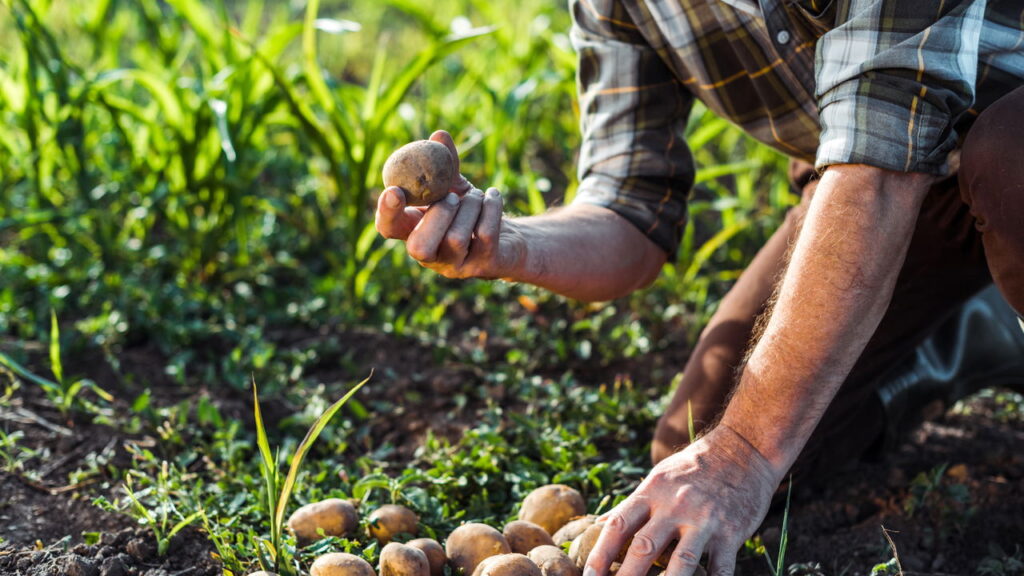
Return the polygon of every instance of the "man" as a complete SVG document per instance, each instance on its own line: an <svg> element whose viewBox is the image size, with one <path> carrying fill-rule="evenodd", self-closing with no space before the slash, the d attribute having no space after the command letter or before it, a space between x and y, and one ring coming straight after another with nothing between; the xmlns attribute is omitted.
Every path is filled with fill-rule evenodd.
<svg viewBox="0 0 1024 576"><path fill-rule="evenodd" d="M699 342L672 407L659 424L652 455L658 462L634 494L606 516L607 524L584 575L605 574L620 547L634 536L619 575L642 576L662 550L672 550L668 574L690 576L705 553L709 574L733 574L736 551L761 523L775 490L802 453L802 469L826 468L883 442L928 400L954 398L980 382L1024 383L1024 343L1011 312L994 292L971 298L992 281L1019 315L1024 309L1024 8L1019 1L896 0L572 0L573 40L578 52L583 141L579 168L580 188L574 204L536 217L504 218L500 193L492 188L482 193L462 178L449 197L426 210L406 208L400 189L385 190L378 205L377 227L384 236L406 240L409 256L449 277L499 278L535 284L584 301L616 298L649 284L677 248L695 168L681 135L694 97L767 144L817 168L798 177L804 198L730 292ZM684 435L687 403L706 432L691 444ZM446 132L432 137L456 150ZM752 331L757 341L744 356ZM732 370L743 367L733 387ZM753 320L765 310L757 331Z"/></svg>

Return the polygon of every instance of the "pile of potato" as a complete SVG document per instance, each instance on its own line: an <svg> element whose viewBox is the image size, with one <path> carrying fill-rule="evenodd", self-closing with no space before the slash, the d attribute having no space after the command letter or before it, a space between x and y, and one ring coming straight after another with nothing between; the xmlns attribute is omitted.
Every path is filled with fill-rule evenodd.
<svg viewBox="0 0 1024 576"><path fill-rule="evenodd" d="M444 576L444 565L452 566L452 576L579 576L603 525L595 522L596 516L586 514L585 501L579 492L568 486L555 484L541 487L530 493L522 504L518 520L510 522L500 531L483 523L470 523L459 526L448 536L444 547L431 538L418 538L405 543L391 542L397 534L417 535L419 517L414 512L400 505L385 505L373 511L367 519L369 535L385 546L380 552L379 576ZM290 517L287 525L300 545L307 545L324 536L353 536L359 529L359 517L352 502L335 498L303 506ZM345 553L328 553L317 558L311 568L311 576L378 576L371 565L359 556ZM563 552L562 545L571 542L569 555Z"/></svg>

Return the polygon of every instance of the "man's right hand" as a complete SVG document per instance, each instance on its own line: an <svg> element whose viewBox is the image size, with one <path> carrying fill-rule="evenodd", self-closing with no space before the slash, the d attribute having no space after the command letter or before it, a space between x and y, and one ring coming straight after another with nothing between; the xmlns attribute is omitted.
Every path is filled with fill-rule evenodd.
<svg viewBox="0 0 1024 576"><path fill-rule="evenodd" d="M378 231L382 236L405 241L408 254L422 265L450 278L508 278L513 276L517 266L521 266L524 258L524 241L516 232L514 223L503 217L503 200L497 188L488 188L485 193L471 185L459 171L459 157L451 136L446 131L437 131L429 138L445 145L451 151L456 168L457 176L448 196L427 207L411 207L406 204L405 193L398 187L385 189L378 201L375 223Z"/></svg>

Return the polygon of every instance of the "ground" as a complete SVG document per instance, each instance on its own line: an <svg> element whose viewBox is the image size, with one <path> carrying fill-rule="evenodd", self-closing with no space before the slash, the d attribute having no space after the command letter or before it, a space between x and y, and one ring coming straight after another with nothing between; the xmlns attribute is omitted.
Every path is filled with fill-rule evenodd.
<svg viewBox="0 0 1024 576"><path fill-rule="evenodd" d="M1024 540L1024 423L1018 410L1007 408L1005 394L988 391L958 405L922 427L894 453L877 462L859 463L834 477L794 488L788 523L787 563L795 574L865 574L893 557L892 545L905 574L951 575L1020 573L1021 544ZM187 529L173 540L168 557L156 557L153 537L125 516L105 511L91 502L96 495L110 496L117 489L109 474L131 465L131 446L154 446L157 441L149 434L131 434L81 418L61 418L34 389L21 388L2 411L6 432L22 431L21 445L47 451L46 458L31 459L33 474L6 472L0 475L0 534L6 542L0 550L0 574L110 576L140 574L156 576L218 574L213 548L198 529ZM371 419L363 432L393 445L392 458L403 459L421 445L427 431L457 439L483 405L471 395L467 404L456 406L456 389L487 385L479 367L456 363L432 365L427 347L381 334L357 332L342 337L347 344L363 349L362 363L385 369L387 386L368 387L362 401L368 405L416 392L423 404L395 418L393 412ZM208 389L227 417L244 419L250 408L248 397L230 389ZM160 365L159 353L148 346L122 351L122 372L145 370ZM617 373L635 375L670 368L681 360L677 353L614 366ZM773 559L779 548L784 505L778 504L757 534ZM740 574L769 573L763 558L749 549L741 553ZM153 401L171 404L198 392L166 383ZM73 471L97 466L106 471L75 484ZM131 379L111 384L120 397L130 397ZM266 408L268 422L288 411L270 401ZM110 377L108 369L98 365L90 369L96 378ZM640 441L632 448L639 455L646 451Z"/></svg>

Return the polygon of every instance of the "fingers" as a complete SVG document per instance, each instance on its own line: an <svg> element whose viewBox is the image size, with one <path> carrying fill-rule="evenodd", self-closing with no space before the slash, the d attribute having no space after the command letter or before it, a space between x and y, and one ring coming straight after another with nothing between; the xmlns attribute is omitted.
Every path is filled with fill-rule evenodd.
<svg viewBox="0 0 1024 576"><path fill-rule="evenodd" d="M718 544L714 544L709 548L708 571L709 576L733 576L735 570L736 558L740 545Z"/></svg>
<svg viewBox="0 0 1024 576"><path fill-rule="evenodd" d="M399 187L390 187L383 192L378 200L377 210L375 216L375 225L378 232L386 238L394 238L403 240L407 238L423 217L423 211L407 207L404 193Z"/></svg>
<svg viewBox="0 0 1024 576"><path fill-rule="evenodd" d="M437 260L439 249L458 211L460 201L457 195L449 193L445 198L431 205L426 211L420 221L408 235L406 243L407 251L411 257L423 263L430 263Z"/></svg>
<svg viewBox="0 0 1024 576"><path fill-rule="evenodd" d="M466 178L462 176L460 168L460 158L451 135L447 132L443 130L439 130L432 133L429 139L443 144L448 148L452 156L456 175L451 188L452 192L462 195L473 189L473 187Z"/></svg>
<svg viewBox="0 0 1024 576"><path fill-rule="evenodd" d="M494 187L488 189L482 200L482 206L475 230L475 238L471 247L471 256L486 259L490 259L497 249L498 239L500 233L503 210L503 202L500 192Z"/></svg>
<svg viewBox="0 0 1024 576"><path fill-rule="evenodd" d="M607 514L607 520L595 545L588 558L583 576L593 576L606 574L609 568L627 542L650 518L650 508L643 499L634 496L618 507L616 512Z"/></svg>
<svg viewBox="0 0 1024 576"><path fill-rule="evenodd" d="M472 190L463 197L459 204L457 213L445 236L439 251L439 258L443 259L447 264L457 267L461 266L468 254L473 237L484 202L484 194L478 190Z"/></svg>
<svg viewBox="0 0 1024 576"><path fill-rule="evenodd" d="M692 576L703 572L699 564L700 559L708 542L709 532L696 527L684 527L681 537L670 558L666 571L666 575L677 576ZM732 562L735 563L735 554ZM727 574L732 575L731 570Z"/></svg>
<svg viewBox="0 0 1024 576"><path fill-rule="evenodd" d="M618 572L618 576L644 576L662 552L675 537L678 532L672 524L658 524L650 522L637 532L629 546Z"/></svg>

